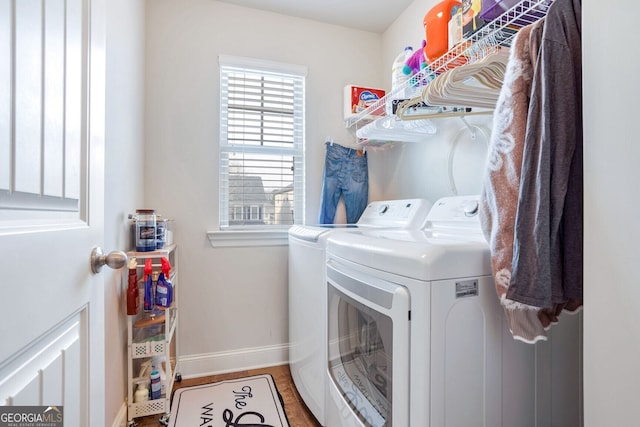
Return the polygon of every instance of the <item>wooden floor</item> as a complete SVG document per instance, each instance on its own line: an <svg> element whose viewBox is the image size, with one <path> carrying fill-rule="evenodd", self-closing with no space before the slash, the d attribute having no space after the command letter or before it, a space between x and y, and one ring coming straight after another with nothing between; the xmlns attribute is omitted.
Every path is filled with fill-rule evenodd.
<svg viewBox="0 0 640 427"><path fill-rule="evenodd" d="M229 379L233 379L248 376L262 374L271 374L275 381L278 390L284 401L284 408L291 426L292 427L321 427L302 400L295 387L292 379L288 365L284 365L269 368L257 369L217 375L193 379L184 379L179 383L176 382L175 389L182 387L205 384ZM138 427L163 427L159 421L160 415L137 418L135 421Z"/></svg>

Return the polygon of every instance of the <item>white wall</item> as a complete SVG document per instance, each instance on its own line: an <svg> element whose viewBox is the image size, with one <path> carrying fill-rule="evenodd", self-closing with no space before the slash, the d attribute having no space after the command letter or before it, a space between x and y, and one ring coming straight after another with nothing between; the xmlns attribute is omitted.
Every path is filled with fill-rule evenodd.
<svg viewBox="0 0 640 427"><path fill-rule="evenodd" d="M487 145L491 127L492 116L470 116L467 122L481 127L481 130L474 129L477 137L472 139L472 133L460 118L435 119L434 122L438 129L436 135L426 135L423 142L401 143L391 144L384 156L373 161L372 168L384 172L378 179L382 184L382 195L385 199L419 197L434 201L441 197L452 195L478 194L481 189L481 180L484 170ZM424 15L439 1L435 0L414 0L383 35L382 46L383 69L385 73L385 88L390 90L391 74L391 65L396 55L409 45L417 49L425 37L423 23ZM452 155L451 167L448 159ZM453 187L449 176L453 178ZM380 159L381 165L375 162Z"/></svg>
<svg viewBox="0 0 640 427"><path fill-rule="evenodd" d="M144 0L109 0L107 4L106 85L105 202L105 251L130 249L127 222L127 216L143 203L144 137ZM123 297L126 284L122 285L122 272L104 268L103 273L110 275L110 279L105 278L105 305L106 368L105 425L111 425L126 398L126 362L127 346L126 313L123 309Z"/></svg>
<svg viewBox="0 0 640 427"><path fill-rule="evenodd" d="M640 3L628 1L608 3L586 0L583 4L583 70L585 139L584 144L585 176L584 224L585 236L584 384L585 388L585 427L638 425L638 399L640 395L640 370L637 365L640 358L640 285L640 271L638 267L638 244L640 237L637 214L640 203L638 195L638 161L640 157L640 146L637 141L638 104L640 61L637 55L629 54L628 44L623 40L633 40L636 18L640 13Z"/></svg>
<svg viewBox="0 0 640 427"><path fill-rule="evenodd" d="M307 211L305 215L307 222L315 222L319 207L325 138L330 135L337 143L353 144L353 138L343 126L343 87L349 83L377 87L383 83L383 65L380 57L381 35L258 11L210 0L154 0L147 2L146 91L145 202L166 216L175 219L175 240L179 246L181 297L179 352L189 361L183 364L183 375L246 367L254 363L286 362L286 347L288 343L287 292L287 247L229 248L211 248L205 232L217 229L218 203L219 71L218 54L237 55L308 66L306 126ZM371 195L377 198L380 186L372 176Z"/></svg>

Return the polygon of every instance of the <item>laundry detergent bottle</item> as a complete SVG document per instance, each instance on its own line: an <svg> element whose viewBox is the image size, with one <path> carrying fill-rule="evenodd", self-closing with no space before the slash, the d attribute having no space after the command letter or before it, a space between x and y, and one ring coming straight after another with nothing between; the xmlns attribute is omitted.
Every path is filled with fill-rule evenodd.
<svg viewBox="0 0 640 427"><path fill-rule="evenodd" d="M398 54L395 59L392 66L392 79L391 90L393 95L403 86L407 84L409 76L403 73L403 69L406 63L413 54L413 48L410 46L406 46L403 51ZM404 94L398 94L398 99L404 98Z"/></svg>
<svg viewBox="0 0 640 427"><path fill-rule="evenodd" d="M449 50L449 22L459 10L462 5L461 1L455 0L443 0L431 8L426 14L423 21L426 43L424 50L426 59L430 63L442 56Z"/></svg>

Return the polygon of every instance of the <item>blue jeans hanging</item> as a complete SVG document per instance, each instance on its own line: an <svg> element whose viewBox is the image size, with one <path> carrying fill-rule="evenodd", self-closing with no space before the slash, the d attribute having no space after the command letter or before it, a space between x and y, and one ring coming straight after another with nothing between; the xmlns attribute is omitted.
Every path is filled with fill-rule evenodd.
<svg viewBox="0 0 640 427"><path fill-rule="evenodd" d="M353 224L357 222L368 203L368 169L367 154L362 151L341 146L335 143L326 142L326 156L323 177L322 195L319 218L319 224L330 224L334 222L337 207L340 197L343 196L346 210L346 223Z"/></svg>

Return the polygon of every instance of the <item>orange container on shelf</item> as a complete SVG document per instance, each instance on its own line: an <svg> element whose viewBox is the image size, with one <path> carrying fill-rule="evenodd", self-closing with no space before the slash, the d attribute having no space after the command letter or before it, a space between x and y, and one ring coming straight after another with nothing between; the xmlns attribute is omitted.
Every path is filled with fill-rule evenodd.
<svg viewBox="0 0 640 427"><path fill-rule="evenodd" d="M444 55L449 49L449 22L458 12L462 5L461 1L457 0L443 0L430 9L425 16L423 21L425 32L426 45L424 49L426 59L429 63Z"/></svg>

